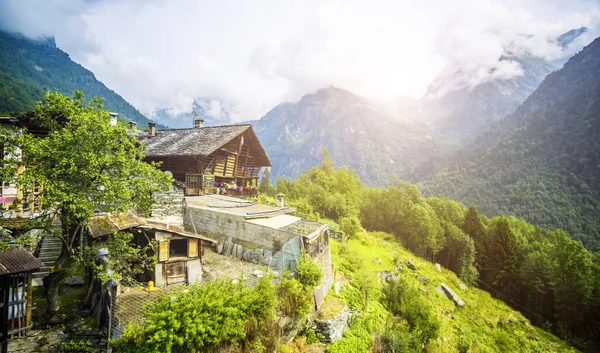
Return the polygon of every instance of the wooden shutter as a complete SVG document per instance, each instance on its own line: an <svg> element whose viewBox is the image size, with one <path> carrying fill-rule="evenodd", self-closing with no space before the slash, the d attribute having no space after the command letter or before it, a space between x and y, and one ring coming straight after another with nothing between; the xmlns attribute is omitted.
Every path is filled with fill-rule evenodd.
<svg viewBox="0 0 600 353"><path fill-rule="evenodd" d="M198 240L194 239L188 239L188 257L198 257Z"/></svg>
<svg viewBox="0 0 600 353"><path fill-rule="evenodd" d="M158 261L165 261L169 259L169 241L160 241L159 244L159 254Z"/></svg>

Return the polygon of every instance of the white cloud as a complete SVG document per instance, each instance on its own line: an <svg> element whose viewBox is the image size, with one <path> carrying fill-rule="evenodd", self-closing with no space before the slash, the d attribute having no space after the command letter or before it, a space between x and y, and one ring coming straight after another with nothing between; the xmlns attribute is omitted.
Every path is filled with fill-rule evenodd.
<svg viewBox="0 0 600 353"><path fill-rule="evenodd" d="M452 78L451 86L458 88L477 84L493 78L518 76L522 72L516 62L498 60L506 48L517 54L526 52L549 58L565 55L550 39L572 28L587 26L592 30L567 50L571 55L598 35L599 6L595 1L501 1L495 0L370 1L266 0L260 1L130 0L83 1L49 0L25 1L7 0L0 6L2 27L21 31L30 36L44 34L56 36L57 44L77 61L94 72L97 77L149 116L153 110L165 109L173 115L190 111L194 100L199 100L208 114L225 114L236 120L257 119L283 100L295 100L313 90L334 85L377 100L392 100L404 96L419 97L441 71Z"/></svg>

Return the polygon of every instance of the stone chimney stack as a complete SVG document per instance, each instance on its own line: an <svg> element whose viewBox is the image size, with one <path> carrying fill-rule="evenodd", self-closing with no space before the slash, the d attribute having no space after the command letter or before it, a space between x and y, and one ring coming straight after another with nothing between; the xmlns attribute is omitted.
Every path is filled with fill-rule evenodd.
<svg viewBox="0 0 600 353"><path fill-rule="evenodd" d="M110 112L110 124L111 126L115 126L117 125L117 121L118 113Z"/></svg>
<svg viewBox="0 0 600 353"><path fill-rule="evenodd" d="M148 122L148 128L149 136L156 136L156 124L152 122Z"/></svg>
<svg viewBox="0 0 600 353"><path fill-rule="evenodd" d="M137 127L137 122L133 121L129 121L129 128L132 129L136 129Z"/></svg>
<svg viewBox="0 0 600 353"><path fill-rule="evenodd" d="M205 121L201 118L195 118L194 121L194 128L202 128L203 126L203 122Z"/></svg>

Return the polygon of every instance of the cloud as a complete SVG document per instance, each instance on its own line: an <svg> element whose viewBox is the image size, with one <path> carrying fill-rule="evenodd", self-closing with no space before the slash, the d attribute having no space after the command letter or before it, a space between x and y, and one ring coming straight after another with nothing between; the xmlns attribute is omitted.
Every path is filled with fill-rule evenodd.
<svg viewBox="0 0 600 353"><path fill-rule="evenodd" d="M165 110L174 116L190 112L195 101L209 114L226 116L237 121L257 119L280 102L298 100L303 94L333 85L379 100L393 100L403 96L420 97L438 73L453 78L448 86L460 88L493 79L523 74L517 62L498 59L507 49L516 54L527 53L551 59L576 52L598 35L599 6L595 1L577 0L566 2L556 0L540 1L457 0L406 1L321 1L261 0L257 1L137 0L74 1L60 0L5 0L0 7L0 26L29 36L52 35L56 37L57 44L75 60L94 72L98 78L150 117L152 111ZM591 31L564 51L551 40L569 29L588 26Z"/></svg>

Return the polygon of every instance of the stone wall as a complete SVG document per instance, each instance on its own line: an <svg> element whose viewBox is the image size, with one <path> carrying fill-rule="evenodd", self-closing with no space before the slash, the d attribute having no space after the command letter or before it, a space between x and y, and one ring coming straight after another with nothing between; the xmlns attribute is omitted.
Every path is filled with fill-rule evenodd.
<svg viewBox="0 0 600 353"><path fill-rule="evenodd" d="M315 323L316 328L316 332L322 334L322 342L327 343L334 343L341 339L344 333L350 326L350 320L353 314L351 310L347 306L342 309L342 311L340 314L328 320L316 320Z"/></svg>
<svg viewBox="0 0 600 353"><path fill-rule="evenodd" d="M215 239L224 242L230 237L234 243L242 245L244 249L250 249L261 248L275 252L280 250L285 243L296 236L294 233L247 222L242 216L204 209L189 207L184 208L183 221L186 229Z"/></svg>
<svg viewBox="0 0 600 353"><path fill-rule="evenodd" d="M162 219L171 216L182 217L184 198L184 189L180 186L176 184L172 184L168 191L155 192L156 203L153 206L151 214L153 218Z"/></svg>

